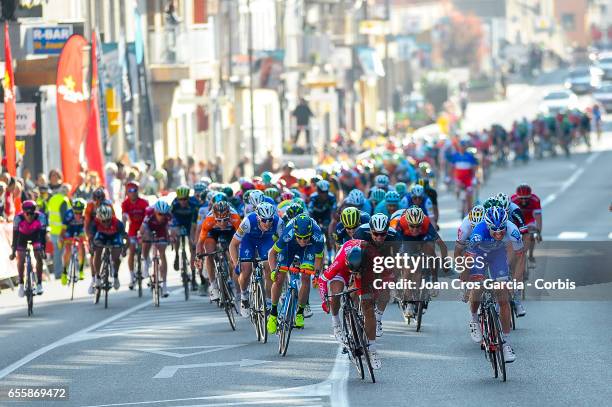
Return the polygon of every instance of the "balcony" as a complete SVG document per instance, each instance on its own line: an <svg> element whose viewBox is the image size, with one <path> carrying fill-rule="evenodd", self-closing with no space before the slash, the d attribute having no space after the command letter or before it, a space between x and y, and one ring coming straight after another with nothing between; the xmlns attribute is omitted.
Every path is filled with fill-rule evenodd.
<svg viewBox="0 0 612 407"><path fill-rule="evenodd" d="M184 26L168 27L161 31L149 30L148 40L149 60L151 65L152 79L156 82L177 82L183 79L209 79L213 74L213 63L215 59L215 45L213 28L209 24L188 26L186 30Z"/></svg>

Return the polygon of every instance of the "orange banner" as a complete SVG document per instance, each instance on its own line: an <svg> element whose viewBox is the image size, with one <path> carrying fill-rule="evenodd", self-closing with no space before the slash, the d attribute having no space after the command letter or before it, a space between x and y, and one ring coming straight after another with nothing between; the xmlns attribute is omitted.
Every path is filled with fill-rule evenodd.
<svg viewBox="0 0 612 407"><path fill-rule="evenodd" d="M79 171L80 155L80 148L87 130L89 93L86 81L86 75L83 64L84 58L83 51L88 42L80 35L72 35L63 47L58 64L56 86L57 84L57 108L59 124L62 165L64 180L74 186Z"/></svg>
<svg viewBox="0 0 612 407"><path fill-rule="evenodd" d="M102 144L100 127L99 92L98 74L97 49L96 33L92 30L91 57L92 78L91 83L91 99L88 126L87 137L85 145L85 155L88 162L89 169L96 171L100 177L103 185L106 184L104 169L104 156L102 150Z"/></svg>
<svg viewBox="0 0 612 407"><path fill-rule="evenodd" d="M16 105L14 87L14 77L12 63L12 58L8 25L6 21L4 27L5 49L5 71L3 80L4 96L5 137L6 166L9 172L12 176L16 176L16 149L15 145L16 137Z"/></svg>

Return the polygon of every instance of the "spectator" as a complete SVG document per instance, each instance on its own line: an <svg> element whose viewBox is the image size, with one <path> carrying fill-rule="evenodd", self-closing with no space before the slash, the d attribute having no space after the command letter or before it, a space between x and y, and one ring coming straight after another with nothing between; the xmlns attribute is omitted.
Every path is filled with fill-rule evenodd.
<svg viewBox="0 0 612 407"><path fill-rule="evenodd" d="M29 168L24 168L23 171L22 176L24 184L25 191L28 192L32 190L36 187L36 185L33 181L31 172Z"/></svg>
<svg viewBox="0 0 612 407"><path fill-rule="evenodd" d="M278 181L280 181L284 182L287 187L290 187L298 183L298 179L294 176L292 174L293 169L295 168L294 164L290 161L285 164L282 169L282 174Z"/></svg>
<svg viewBox="0 0 612 407"><path fill-rule="evenodd" d="M50 170L48 178L49 180L48 184L50 191L51 194L55 193L57 189L61 187L63 180L63 176L60 170L58 169L54 169Z"/></svg>
<svg viewBox="0 0 612 407"><path fill-rule="evenodd" d="M41 186L45 186L48 187L48 182L46 177L44 173L40 173L37 178L36 181L36 187L37 185L40 189Z"/></svg>
<svg viewBox="0 0 612 407"><path fill-rule="evenodd" d="M302 131L304 131L306 139L307 150L310 150L311 146L310 135L310 118L314 116L305 99L301 97L299 103L296 107L292 113L296 120L296 131L293 142L296 146L298 144L299 136Z"/></svg>
<svg viewBox="0 0 612 407"><path fill-rule="evenodd" d="M43 212L48 218L48 211L49 191L47 185L43 185L39 187L38 188L38 198L36 199L37 207L38 205L40 211Z"/></svg>
<svg viewBox="0 0 612 407"><path fill-rule="evenodd" d="M256 171L256 174L260 174L267 171L272 172L276 172L275 163L275 159L273 155L271 150L268 150L266 156L266 157L259 166Z"/></svg>
<svg viewBox="0 0 612 407"><path fill-rule="evenodd" d="M109 194L109 199L113 202L117 201L115 194L118 190L115 185L117 181L118 168L115 163L111 162L106 164L105 168L106 182L106 188Z"/></svg>
<svg viewBox="0 0 612 407"><path fill-rule="evenodd" d="M83 172L79 172L77 176L76 187L73 193L73 198L82 198L88 201L91 197L92 193L88 188L86 181L87 181L87 175Z"/></svg>
<svg viewBox="0 0 612 407"><path fill-rule="evenodd" d="M61 249L59 245L60 236L64 227L62 221L67 210L71 208L71 204L69 198L67 196L71 188L68 184L62 184L51 197L48 202L48 208L49 216L48 220L50 237L53 247L53 266L54 274L56 279L60 278L63 270Z"/></svg>
<svg viewBox="0 0 612 407"><path fill-rule="evenodd" d="M5 211L6 191L7 186L4 181L0 181L0 221L5 219L4 218Z"/></svg>
<svg viewBox="0 0 612 407"><path fill-rule="evenodd" d="M175 162L174 164L174 158L170 158L166 159L162 166L162 169L165 170L166 176L165 185L166 185L168 189L172 189L175 185L174 178L173 180Z"/></svg>

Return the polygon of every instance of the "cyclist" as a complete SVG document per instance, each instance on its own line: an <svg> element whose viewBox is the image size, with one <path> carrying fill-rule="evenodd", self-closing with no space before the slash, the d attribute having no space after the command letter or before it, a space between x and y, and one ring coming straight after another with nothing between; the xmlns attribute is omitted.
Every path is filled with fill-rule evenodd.
<svg viewBox="0 0 612 407"><path fill-rule="evenodd" d="M298 257L300 262L299 269L313 271L316 276L322 269L324 254L324 234L314 220L306 214L301 214L287 224L279 238L273 246L269 253L269 262L272 269L277 270L278 266L290 267L294 263L294 259ZM278 304L286 273L276 273L272 287L272 305L266 328L270 334L276 333L277 328ZM305 310L310 290L310 274L301 274L301 284L298 296L298 308L295 320L295 327L300 328L304 327Z"/></svg>
<svg viewBox="0 0 612 407"><path fill-rule="evenodd" d="M386 191L377 187L371 187L369 195L369 199L368 199L370 203L372 208L375 208L378 204L379 203L385 199Z"/></svg>
<svg viewBox="0 0 612 407"><path fill-rule="evenodd" d="M22 205L22 212L16 215L13 220L12 254L8 257L13 260L17 257L19 283L18 294L19 298L24 296L24 280L25 252L27 248L27 242L31 240L34 251L34 256L36 260L36 295L43 295L42 281L43 265L43 260L46 256L44 251L46 243L46 235L47 221L45 215L41 212L37 210L37 206L35 202L31 200L25 200Z"/></svg>
<svg viewBox="0 0 612 407"><path fill-rule="evenodd" d="M367 213L369 215L371 215L373 211L372 205L370 201L366 199L365 194L359 189L352 189L349 193L345 201L347 205L354 206L360 210Z"/></svg>
<svg viewBox="0 0 612 407"><path fill-rule="evenodd" d="M333 237L336 245L336 249L339 249L343 244L352 239L355 232L361 225L368 224L370 217L368 214L354 207L346 207L341 214L341 220L337 225Z"/></svg>
<svg viewBox="0 0 612 407"><path fill-rule="evenodd" d="M478 166L478 161L474 155L466 151L469 141L465 140L461 140L458 144L455 152L451 154L448 161L453 165L453 176L459 192L463 191L466 193L465 198L464 215L472 206L473 184Z"/></svg>
<svg viewBox="0 0 612 407"><path fill-rule="evenodd" d="M146 216L141 225L140 234L142 237L142 253L144 262L143 275L144 278L149 277L149 272L151 265L150 251L153 244L155 245L160 259L160 277L162 288L162 295L167 298L169 294L166 283L167 277L167 267L166 248L168 244L169 236L169 230L172 219L170 204L160 199L152 206L146 209Z"/></svg>
<svg viewBox="0 0 612 407"><path fill-rule="evenodd" d="M425 216L424 210L417 206L412 206L404 211L400 217L391 220L391 226L398 232L400 240L409 243L402 250L407 251L411 254L418 253L422 253L429 257L436 257L435 245L438 245L443 259L447 258L448 250L446 245L437 232L429 217ZM415 312L414 302L408 301L404 310L405 317L412 317ZM438 272L436 267L432 267L431 270L432 281L437 281ZM417 271L411 270L411 277L417 278ZM408 295L411 290L407 290Z"/></svg>
<svg viewBox="0 0 612 407"><path fill-rule="evenodd" d="M434 216L436 220L436 226L439 231L437 223L439 220L438 193L431 185L429 178L420 178L417 182L417 184L422 186L424 190L426 196L431 202Z"/></svg>
<svg viewBox="0 0 612 407"><path fill-rule="evenodd" d="M374 210L374 213L380 213L384 214L389 217L398 210L400 209L400 197L399 193L394 190L389 190L391 191L386 192L384 200L383 200L377 204Z"/></svg>
<svg viewBox="0 0 612 407"><path fill-rule="evenodd" d="M305 209L304 208L300 203L296 202L292 202L286 209L282 217L283 223L284 224L286 225L290 220L303 213L304 213Z"/></svg>
<svg viewBox="0 0 612 407"><path fill-rule="evenodd" d="M68 283L67 267L71 255L73 239L78 239L80 243L78 249L79 273L79 280L83 280L84 276L83 270L85 257L85 237L86 237L84 225L84 212L87 202L81 198L77 198L72 201L72 208L67 210L64 215L62 222L65 227L62 232L61 239L63 243L63 261L64 267L61 279L62 286Z"/></svg>
<svg viewBox="0 0 612 407"><path fill-rule="evenodd" d="M279 190L275 187L269 187L264 190L264 195L269 198L273 200L274 204L274 205L278 205L280 196L280 194Z"/></svg>
<svg viewBox="0 0 612 407"><path fill-rule="evenodd" d="M209 253L215 251L219 240L226 242L230 242L240 225L241 221L240 217L237 212L230 207L229 203L222 201L216 203L212 206L212 210L203 221L196 249L196 253ZM208 255L205 260L209 280L211 284L209 290L210 299L213 301L219 299L219 288L216 279L213 258Z"/></svg>
<svg viewBox="0 0 612 407"><path fill-rule="evenodd" d="M190 197L190 188L185 185L180 185L176 191L176 197L171 205L171 213L173 218L171 225L171 238L174 242L175 257L173 266L175 271L179 271L180 249L180 237L186 235L190 253L190 262L191 274L187 272L187 278L192 280L192 291L197 291L198 286L195 280L195 273L194 260L195 244L194 239L197 222L197 218L199 207Z"/></svg>
<svg viewBox="0 0 612 407"><path fill-rule="evenodd" d="M516 192L511 199L512 202L519 207L524 218L525 226L530 233L537 233L540 241L541 241L542 226L542 210L540 200L538 196L532 193L532 190L530 186L526 184L522 184L517 187ZM536 262L533 254L535 242L529 239L528 246L528 258L530 262Z"/></svg>
<svg viewBox="0 0 612 407"><path fill-rule="evenodd" d="M129 224L128 231L128 240L129 244L128 251L128 267L130 272L131 280L129 284L129 289L133 291L136 278L134 271L134 261L136 249L138 243L137 234L145 217L145 212L149 205L147 200L139 196L139 183L135 181L131 181L126 184L126 199L121 203L122 213L122 220L124 224Z"/></svg>
<svg viewBox="0 0 612 407"><path fill-rule="evenodd" d="M408 193L408 188L406 183L404 182L397 182L394 186L395 191L399 194L401 201Z"/></svg>
<svg viewBox="0 0 612 407"><path fill-rule="evenodd" d="M390 191L391 189L390 183L389 176L385 174L380 174L375 177L375 184L374 186L386 192Z"/></svg>
<svg viewBox="0 0 612 407"><path fill-rule="evenodd" d="M487 278L486 269L490 271L490 278L496 281L508 281L510 275L507 257L507 246L511 245L515 255L521 260L524 248L519 229L508 218L506 211L498 207L491 207L485 213L484 220L476 225L470 236L470 243L466 251L472 257L478 257L480 261L476 261L470 271L470 280L481 281ZM509 342L511 323L510 306L508 300L508 289L494 290L499 306L499 310L504 340L503 351L506 363L511 363L515 360L516 356ZM470 323L470 332L472 339L476 342L480 342L482 337L478 320L479 294L478 290L473 290L470 300L470 308L472 316ZM515 270L523 267L524 261L517 261L514 265Z"/></svg>
<svg viewBox="0 0 612 407"><path fill-rule="evenodd" d="M317 223L327 238L326 243L328 258L331 258L333 243L329 231L329 226L332 220L332 215L336 209L336 196L329 191L330 187L329 181L322 180L316 183L317 188L317 192L311 195L308 207L308 211L310 215Z"/></svg>
<svg viewBox="0 0 612 407"><path fill-rule="evenodd" d="M104 188L97 188L92 194L92 199L88 202L85 210L84 221L84 226L90 242L93 240L93 236L89 234L91 223L94 221L98 207L102 205L102 204L106 204L112 207L112 202L106 199L106 194Z"/></svg>
<svg viewBox="0 0 612 407"><path fill-rule="evenodd" d="M400 240L397 231L390 227L390 222L388 217L383 214L375 214L370 219L369 223L359 227L355 233L353 238L371 243L373 247L379 250L381 256L393 256L397 250L396 242ZM390 290L385 287L375 291L376 336L379 337L383 335L382 318L390 297ZM386 282L395 281L395 276L392 270L386 270L380 277Z"/></svg>
<svg viewBox="0 0 612 407"><path fill-rule="evenodd" d="M92 263L96 266L92 268L93 279L89 289L90 294L94 294L94 285L98 288L101 284L99 277L99 272L102 261L103 247L108 245L112 246L111 253L113 286L117 291L120 287L118 275L119 267L121 259L121 255L125 253L125 244L124 240L126 237L125 226L114 214L111 206L107 204L101 204L96 211L96 216L90 227L90 233L93 237L92 244L94 254Z"/></svg>
<svg viewBox="0 0 612 407"><path fill-rule="evenodd" d="M430 198L426 196L424 186L417 184L410 189L410 194L406 196L402 202L402 208L408 208L412 206L416 206L420 207L425 214L429 217L435 229L437 229L437 218L434 211L433 204Z"/></svg>
<svg viewBox="0 0 612 407"><path fill-rule="evenodd" d="M359 289L357 292L360 297L362 311L364 318L366 335L368 339L368 348L373 368L377 370L381 368L381 362L378 356L376 345L376 322L373 300L375 275L373 271L374 258L380 254L374 249L372 244L359 240L350 240L343 245L333 263L319 278L319 288L321 297L323 301L322 308L328 314L331 309L327 303L328 281L333 295L340 292L348 285L351 273L356 273L355 287ZM334 336L342 338L338 317L339 305L337 298L333 298L331 307Z"/></svg>
<svg viewBox="0 0 612 407"><path fill-rule="evenodd" d="M273 205L267 202L262 202L257 207L255 212L250 214L243 219L235 233L230 244L230 259L234 270L239 263L240 271L239 281L240 289L241 313L245 318L250 315L249 309L248 292L251 274L253 269L253 260L257 255L263 262L265 276L266 302L270 301L271 296L272 282L270 278L270 266L268 262L268 254L274 243L274 238L281 235L283 225Z"/></svg>

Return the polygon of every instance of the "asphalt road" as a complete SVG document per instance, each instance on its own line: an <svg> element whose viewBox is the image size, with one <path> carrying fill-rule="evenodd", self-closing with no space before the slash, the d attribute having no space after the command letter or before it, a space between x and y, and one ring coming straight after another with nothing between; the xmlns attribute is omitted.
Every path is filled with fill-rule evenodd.
<svg viewBox="0 0 612 407"><path fill-rule="evenodd" d="M81 283L78 298L70 304L67 291L55 282L48 284L46 295L36 299L34 317L27 318L24 301L8 290L0 294L0 386L5 392L8 386L69 386L69 401L10 402L0 398L0 405L55 406L214 406L245 405L346 406L395 405L483 406L492 404L525 406L606 405L612 398L612 352L612 285L611 268L597 270L570 262L552 263L557 259L572 259L580 254L612 252L612 221L608 206L612 200L612 131L592 151L575 153L570 159L554 158L496 170L481 192L482 197L500 191L511 192L520 181L528 181L544 202L544 244L535 253L541 259L546 253L551 263L539 263L534 276L549 279L568 276L581 282L575 293L556 293L549 289L545 296L528 290L527 313L510 337L518 358L508 369L507 383L494 379L480 349L468 338L466 305L458 301L433 301L424 319L422 332L416 333L413 326L406 326L396 306L390 305L384 317L384 336L377 341L384 368L377 372L377 384L360 380L331 335L330 318L322 313L317 293L310 295L315 315L307 321L304 331L294 331L286 358L277 354L277 337L271 337L268 344L258 344L249 321L239 318L237 332L232 332L224 314L205 297L196 296L185 302L175 277L175 292L156 309L124 287L111 293L109 310L92 304ZM528 88L529 99L512 87L510 101L470 106L468 115L486 117L490 111L505 117L528 115L549 82L541 86ZM442 236L452 241L458 221L457 204L450 194L441 194Z"/></svg>

